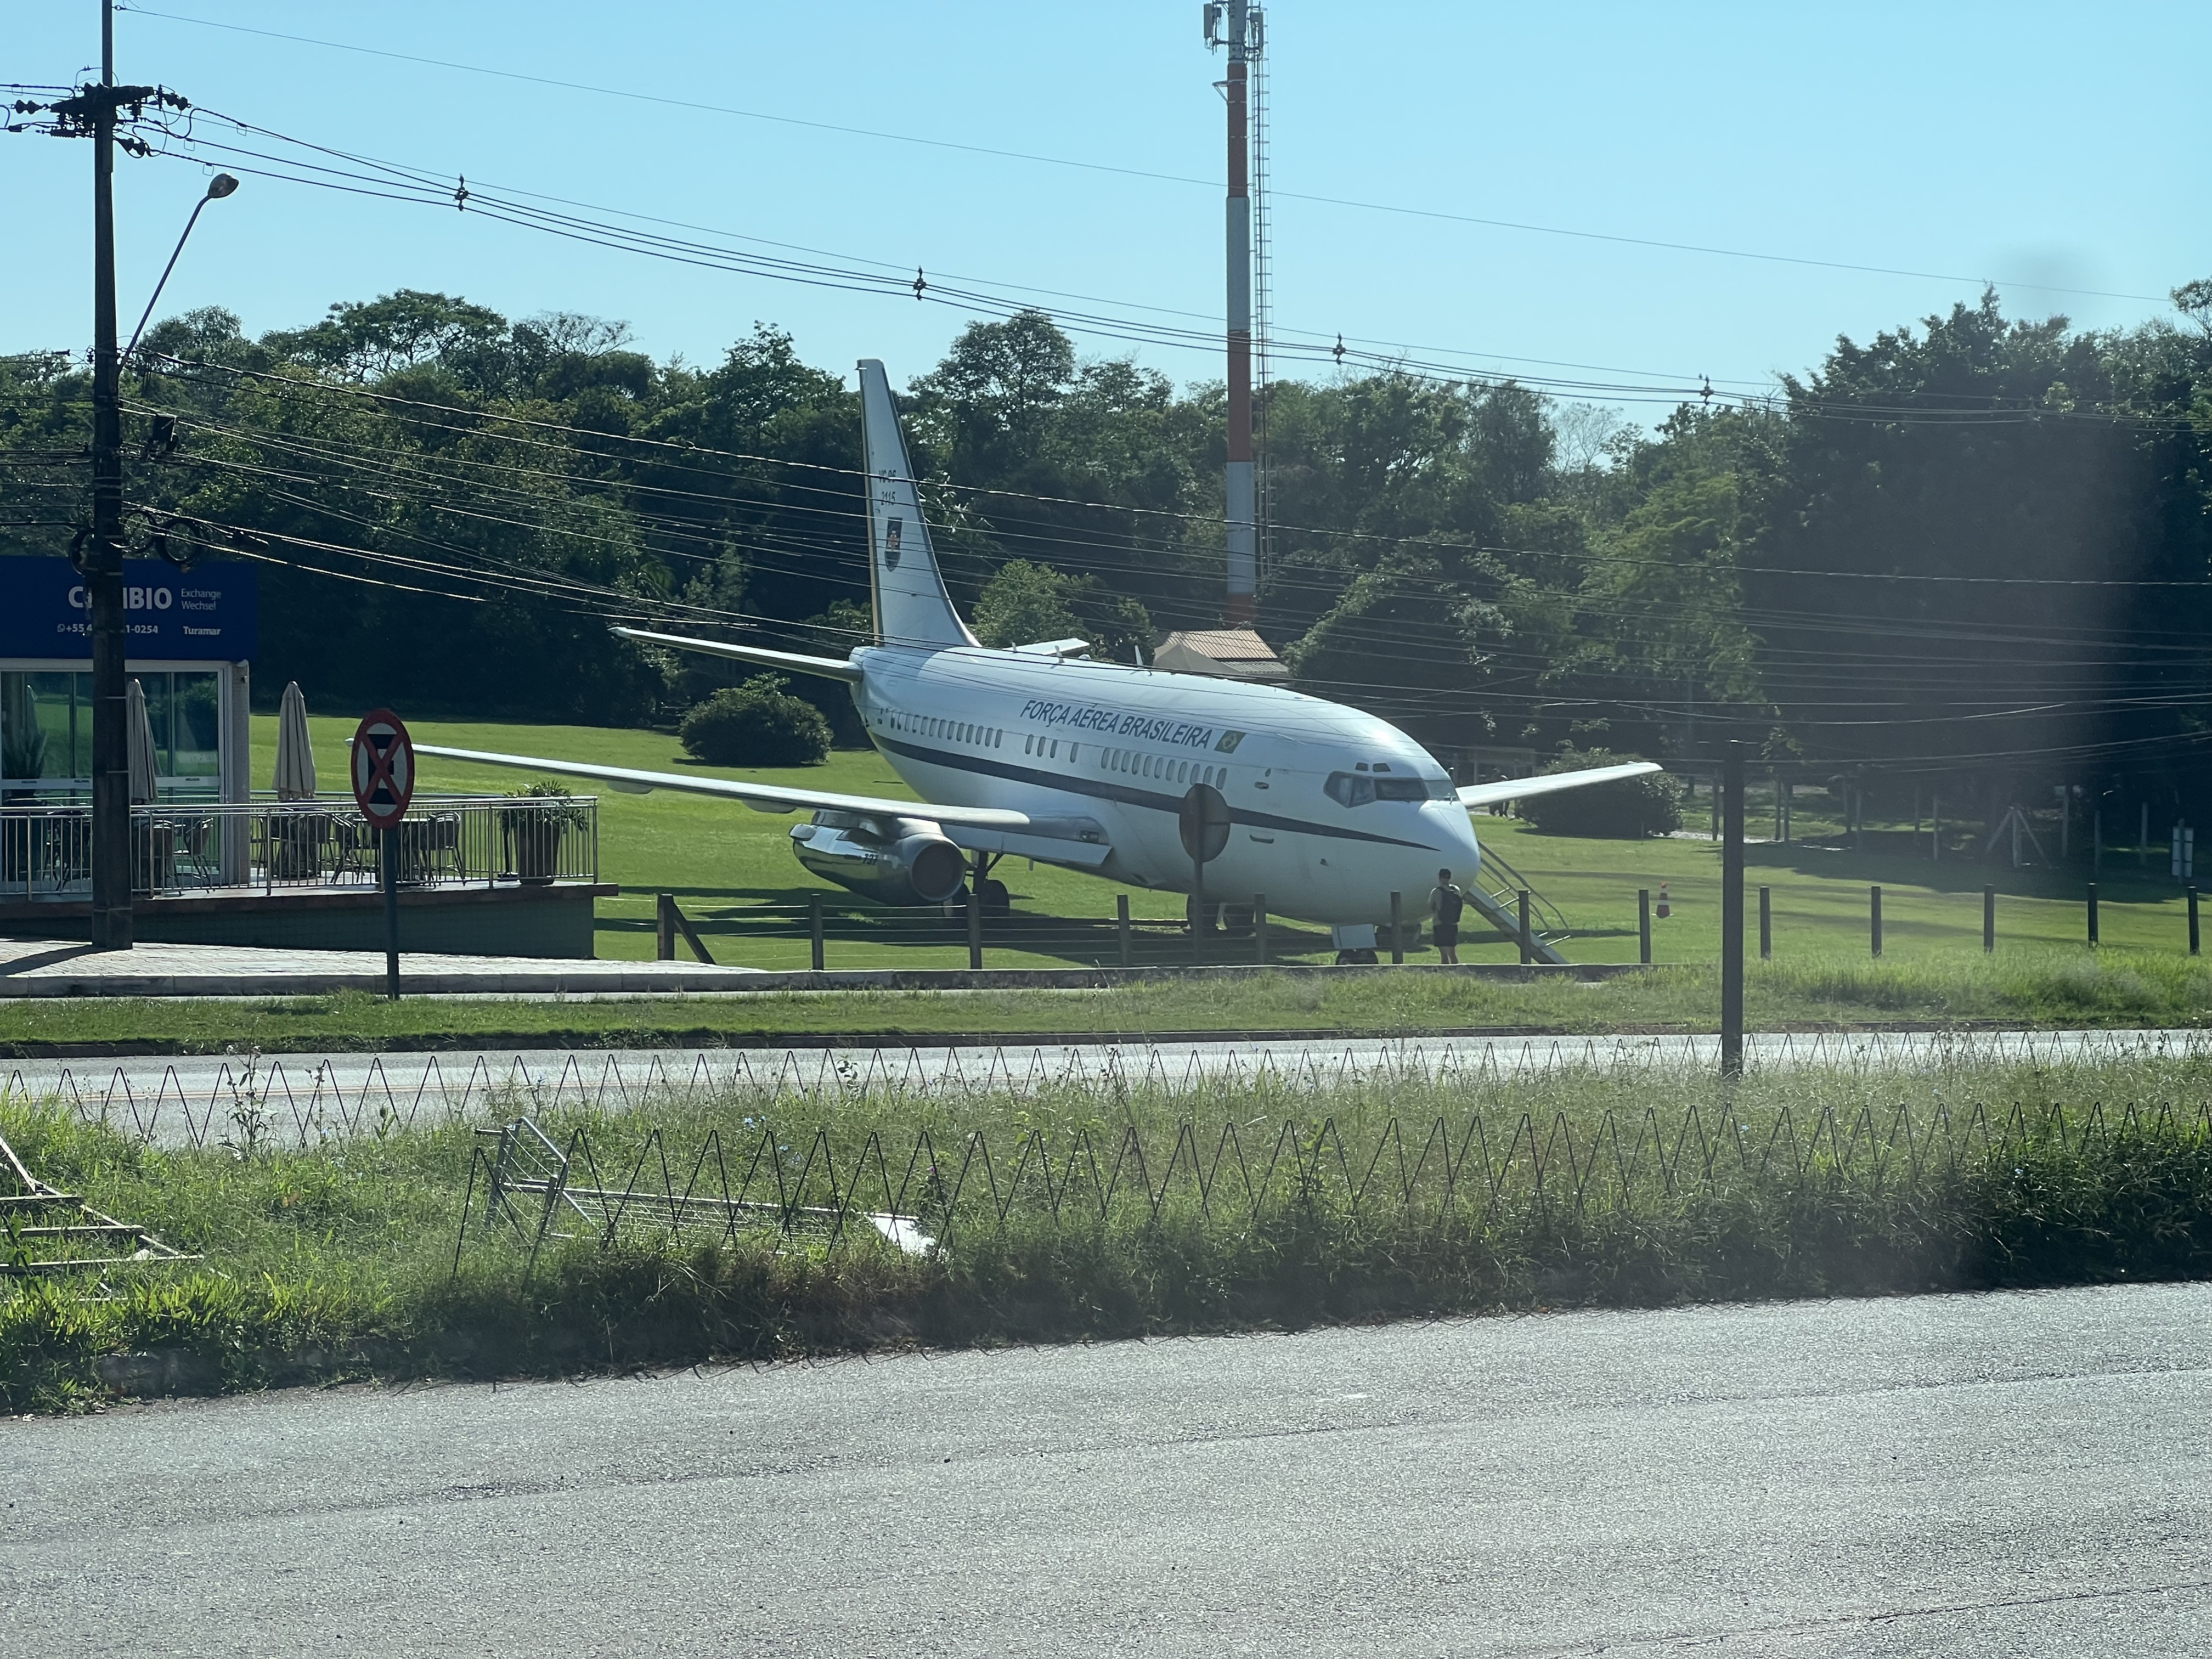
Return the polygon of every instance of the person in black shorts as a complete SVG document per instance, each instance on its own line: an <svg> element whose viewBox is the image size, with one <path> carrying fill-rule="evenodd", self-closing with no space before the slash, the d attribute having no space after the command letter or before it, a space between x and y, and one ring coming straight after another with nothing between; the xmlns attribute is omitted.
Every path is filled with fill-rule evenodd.
<svg viewBox="0 0 2212 1659"><path fill-rule="evenodd" d="M1457 953L1459 925L1466 903L1465 895L1453 881L1451 870L1445 868L1438 871L1438 883L1429 896L1432 919L1432 938L1444 965L1458 965Z"/></svg>

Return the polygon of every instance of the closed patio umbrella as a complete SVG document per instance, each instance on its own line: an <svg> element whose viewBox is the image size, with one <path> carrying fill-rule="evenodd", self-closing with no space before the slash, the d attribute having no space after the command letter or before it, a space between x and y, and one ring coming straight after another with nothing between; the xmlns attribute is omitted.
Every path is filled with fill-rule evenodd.
<svg viewBox="0 0 2212 1659"><path fill-rule="evenodd" d="M128 683L126 701L129 746L130 799L133 804L152 803L156 794L155 744L142 681L133 677Z"/></svg>
<svg viewBox="0 0 2212 1659"><path fill-rule="evenodd" d="M283 800L313 800L317 792L317 776L303 693L295 681L286 685L282 697L273 783L276 793Z"/></svg>

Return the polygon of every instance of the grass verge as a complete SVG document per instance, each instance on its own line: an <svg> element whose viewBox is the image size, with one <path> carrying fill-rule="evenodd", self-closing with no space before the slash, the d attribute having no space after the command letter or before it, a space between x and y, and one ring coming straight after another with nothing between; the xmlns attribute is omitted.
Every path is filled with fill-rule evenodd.
<svg viewBox="0 0 2212 1659"><path fill-rule="evenodd" d="M1719 992L1716 969L1675 965L1599 982L1509 982L1365 969L1301 976L1258 970L1238 979L1157 980L1088 992L835 993L591 1001L416 998L393 1004L364 994L258 1000L0 1000L0 1057L33 1057L53 1045L131 1045L129 1052L308 1052L422 1045L708 1046L790 1035L1091 1034L1133 1037L1163 1032L1333 1030L1364 1032L1493 1027L1581 1035L1617 1030L1708 1031L1715 1028ZM2042 1027L2198 1025L2212 1012L2212 969L2198 960L2160 952L2047 948L2001 955L1881 961L1848 957L1754 964L1747 981L1747 1017L1756 1030L1844 1028L1900 1023L1993 1022Z"/></svg>
<svg viewBox="0 0 2212 1659"><path fill-rule="evenodd" d="M2148 1059L2095 1068L1964 1063L1911 1072L1775 1072L1726 1089L1698 1074L1568 1069L1532 1076L1387 1077L1304 1091L1287 1082L1140 1088L1109 1078L958 1100L859 1089L840 1097L672 1097L630 1116L570 1116L547 1127L604 1185L916 1213L940 1245L928 1256L900 1255L860 1226L838 1241L773 1230L682 1235L640 1222L552 1244L532 1268L522 1239L495 1227L454 1248L478 1136L463 1122L278 1151L247 1121L226 1146L192 1152L150 1148L51 1108L0 1107L6 1135L43 1177L205 1257L200 1264L91 1282L10 1279L0 1294L0 1410L82 1409L109 1397L117 1355L167 1352L173 1389L212 1392L338 1377L532 1376L708 1360L753 1360L896 1346L1095 1339L1548 1306L1952 1290L2202 1277L2212 1267L2212 1132L2205 1061ZM38 1241L0 1240L20 1260Z"/></svg>

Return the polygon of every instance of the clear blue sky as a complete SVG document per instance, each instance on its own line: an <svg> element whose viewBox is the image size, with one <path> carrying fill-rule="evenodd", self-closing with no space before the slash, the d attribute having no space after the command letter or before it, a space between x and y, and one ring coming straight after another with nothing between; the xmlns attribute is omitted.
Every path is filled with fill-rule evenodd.
<svg viewBox="0 0 2212 1659"><path fill-rule="evenodd" d="M1530 358L1747 384L1814 364L1840 332L1863 338L1999 284L2011 311L2116 326L2158 313L2172 286L2212 272L2212 221L2203 210L2202 77L2212 58L2212 9L2199 5L1352 5L1281 0L1271 8L1279 323L1504 362ZM441 173L969 279L1220 315L1220 191L563 89L209 27L222 22L781 116L1218 181L1223 168L1221 63L1201 46L1198 1L1073 6L466 3L309 7L233 0L148 0L195 23L134 11L118 17L118 71L289 135ZM757 319L788 327L808 359L836 369L879 355L899 381L930 367L964 319L940 307L706 271L551 240L470 216L255 179L206 213L161 307L226 305L253 331L310 322L330 303L410 286L461 295L517 317L557 308L629 320L643 348L710 363ZM13 251L0 278L0 350L80 346L89 338L87 144L0 137L0 179ZM128 331L205 175L189 163L124 160L118 188L123 305ZM0 79L65 82L97 58L97 8L83 0L11 8ZM1289 191L1808 259L1944 273L1931 279L1733 258L1327 205ZM1219 375L1218 356L1148 346L1139 356L1182 381Z"/></svg>

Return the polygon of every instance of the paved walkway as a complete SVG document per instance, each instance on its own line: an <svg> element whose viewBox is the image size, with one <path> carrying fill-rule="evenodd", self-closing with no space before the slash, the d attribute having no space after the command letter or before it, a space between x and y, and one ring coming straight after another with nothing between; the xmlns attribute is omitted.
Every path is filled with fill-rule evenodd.
<svg viewBox="0 0 2212 1659"><path fill-rule="evenodd" d="M161 943L141 944L126 951L101 951L82 942L0 939L0 998L226 995L237 996L324 994L353 988L380 993L386 988L383 953ZM409 954L401 957L403 992L418 994L530 994L684 992L748 988L757 970L674 961L643 962Z"/></svg>

